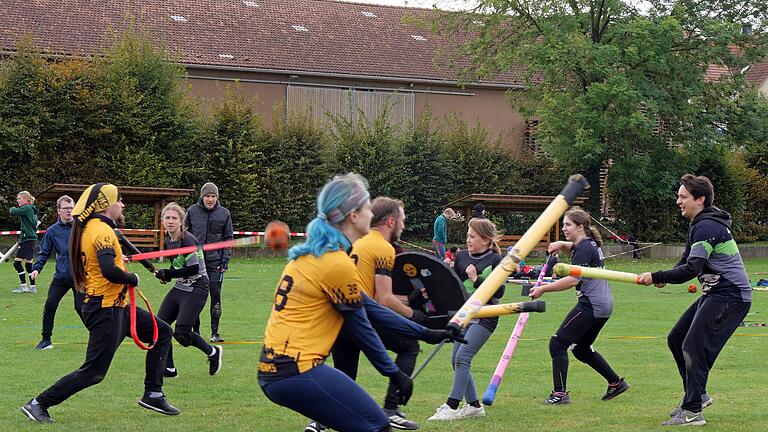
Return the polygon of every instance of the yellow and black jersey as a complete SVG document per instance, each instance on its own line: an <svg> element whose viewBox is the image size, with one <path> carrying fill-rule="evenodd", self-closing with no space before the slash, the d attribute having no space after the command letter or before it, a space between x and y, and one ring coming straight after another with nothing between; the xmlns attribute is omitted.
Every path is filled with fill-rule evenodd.
<svg viewBox="0 0 768 432"><path fill-rule="evenodd" d="M86 297L85 302L91 297L103 296L101 303L103 307L125 307L127 303L126 298L126 285L109 282L103 275L98 260L99 253L110 249L115 253L114 263L120 270L125 270L122 250L113 228L98 217L93 217L87 221L82 233L81 242L82 253L81 258L84 264L85 276Z"/></svg>
<svg viewBox="0 0 768 432"><path fill-rule="evenodd" d="M323 363L336 339L343 323L342 310L360 308L363 301L360 276L349 256L343 251L332 251L317 257L310 254L302 256L288 263L283 272L275 291L271 314L266 327L264 343L259 365L259 380L266 381L283 378L305 372L313 367Z"/></svg>
<svg viewBox="0 0 768 432"><path fill-rule="evenodd" d="M363 289L369 297L375 298L375 275L391 276L394 267L395 257L395 250L391 243L386 240L381 232L377 230L372 230L366 235L354 242L352 249L351 257L355 263L361 275Z"/></svg>

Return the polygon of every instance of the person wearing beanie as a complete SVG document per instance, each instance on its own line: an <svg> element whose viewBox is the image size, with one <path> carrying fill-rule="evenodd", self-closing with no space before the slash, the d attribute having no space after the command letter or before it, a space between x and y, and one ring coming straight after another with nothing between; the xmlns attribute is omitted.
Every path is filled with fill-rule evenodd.
<svg viewBox="0 0 768 432"><path fill-rule="evenodd" d="M202 244L206 244L234 239L231 213L219 203L219 188L213 182L207 182L201 187L200 198L197 203L188 208L185 223L188 231ZM231 257L231 248L205 252L205 266L209 276L210 288L211 343L219 343L224 341L219 332L219 324L222 313L221 296L223 279ZM200 333L200 322L199 317L194 326L194 332Z"/></svg>
<svg viewBox="0 0 768 432"><path fill-rule="evenodd" d="M69 247L72 269L72 278L76 289L85 295L81 313L89 335L85 361L78 369L63 377L47 389L21 407L21 412L32 420L45 423L54 423L47 410L51 407L60 404L78 392L101 382L105 377L121 341L131 333L128 303L128 286L139 286L139 278L137 274L126 271L122 250L114 230L117 223L122 223L124 206L117 187L111 184L98 183L88 187L80 197L72 211L74 219ZM170 326L161 320L155 320L148 311L136 307L136 329L140 340L147 342L153 340L153 321L157 322L158 340L146 354L145 366L144 395L138 402L140 406L167 415L176 415L180 412L167 401L162 389L164 367L173 332Z"/></svg>

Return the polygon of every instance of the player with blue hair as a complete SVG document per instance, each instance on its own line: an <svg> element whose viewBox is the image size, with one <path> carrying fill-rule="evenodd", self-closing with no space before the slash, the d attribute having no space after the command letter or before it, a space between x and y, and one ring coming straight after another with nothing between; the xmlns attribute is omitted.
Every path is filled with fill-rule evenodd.
<svg viewBox="0 0 768 432"><path fill-rule="evenodd" d="M413 390L411 379L399 369L388 355L380 339L371 326L363 306L365 299L359 274L353 262L347 254L353 242L369 232L372 215L367 181L361 176L351 173L335 177L321 189L317 201L318 215L306 226L307 241L289 250L289 261L281 276L275 292L273 307L265 332L265 340L259 363L259 385L270 400L318 421L332 429L379 432L390 430L389 420L374 399L345 374L324 364L342 326L351 333L373 365L381 374L390 377L391 383L398 389L401 404L406 404Z"/></svg>

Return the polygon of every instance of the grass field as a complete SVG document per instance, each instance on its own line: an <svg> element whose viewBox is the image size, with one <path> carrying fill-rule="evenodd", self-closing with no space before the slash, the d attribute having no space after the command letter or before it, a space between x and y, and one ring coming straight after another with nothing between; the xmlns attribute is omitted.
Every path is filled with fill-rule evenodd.
<svg viewBox="0 0 768 432"><path fill-rule="evenodd" d="M0 431L52 430L65 431L302 431L307 421L299 415L269 402L258 387L256 375L259 351L276 281L285 260L280 258L234 260L224 282L221 334L226 339L223 370L211 378L201 352L177 347L175 354L180 377L166 381L165 390L171 402L183 412L176 418L149 412L135 404L143 390L143 353L128 338L119 349L106 380L50 410L56 425L36 425L18 412L19 407L63 375L77 368L83 360L87 333L73 311L71 295L66 295L57 313L53 350L33 351L40 335L41 313L53 267L51 262L39 279L37 295L10 293L19 284L11 265L0 265L0 323L2 375L0 397ZM575 301L573 291L546 295L548 312L531 316L493 406L486 409L488 417L446 423L425 421L446 398L451 386L450 350L447 346L416 380L414 395L404 412L421 423L423 431L641 431L666 430L658 425L682 397L680 378L666 346L666 334L682 311L700 294L688 294L684 286L669 286L663 289L612 283L616 304L613 316L594 345L633 386L629 392L607 403L600 400L606 384L589 368L571 358L569 389L574 403L569 406L543 406L542 401L551 391L551 367L547 340ZM768 400L768 375L762 363L768 356L768 327L741 327L723 350L709 380L708 390L716 403L705 411L709 431L759 431L768 429L764 400ZM517 317L503 317L500 326L472 364L479 395L483 393ZM387 382L363 359L360 382L376 400L382 400ZM667 268L673 262L609 261L609 268L634 272ZM143 280L143 290L157 307L168 289L135 265ZM768 292L756 291L748 322L768 322ZM760 277L752 273L768 271L768 259L748 260L747 267L753 282ZM508 288L504 301L522 301L516 285ZM207 328L207 309L203 318Z"/></svg>

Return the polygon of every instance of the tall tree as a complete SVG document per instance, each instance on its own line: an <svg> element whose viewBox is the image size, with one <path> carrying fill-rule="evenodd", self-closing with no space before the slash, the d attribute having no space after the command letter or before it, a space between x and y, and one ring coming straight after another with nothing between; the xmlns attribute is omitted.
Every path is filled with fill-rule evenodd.
<svg viewBox="0 0 768 432"><path fill-rule="evenodd" d="M433 29L454 41L445 56L462 69L467 80L520 69L528 88L524 91L510 91L509 100L513 108L541 120L538 135L544 149L564 169L584 172L594 185L601 165L610 158L613 162L609 185L618 215L635 232L651 226L642 220L654 220L665 226L676 221L660 221L652 201L674 189L678 177L688 169L698 169L692 154L706 152L716 141L730 145L739 141L739 136L723 132L737 96L748 91L740 70L766 54L766 3L755 0L650 1L651 9L642 14L628 2L620 0L479 0L477 8L467 13L445 13L432 23ZM597 187L592 189L590 203L594 210L598 204ZM744 23L751 23L752 32L741 32Z"/></svg>

